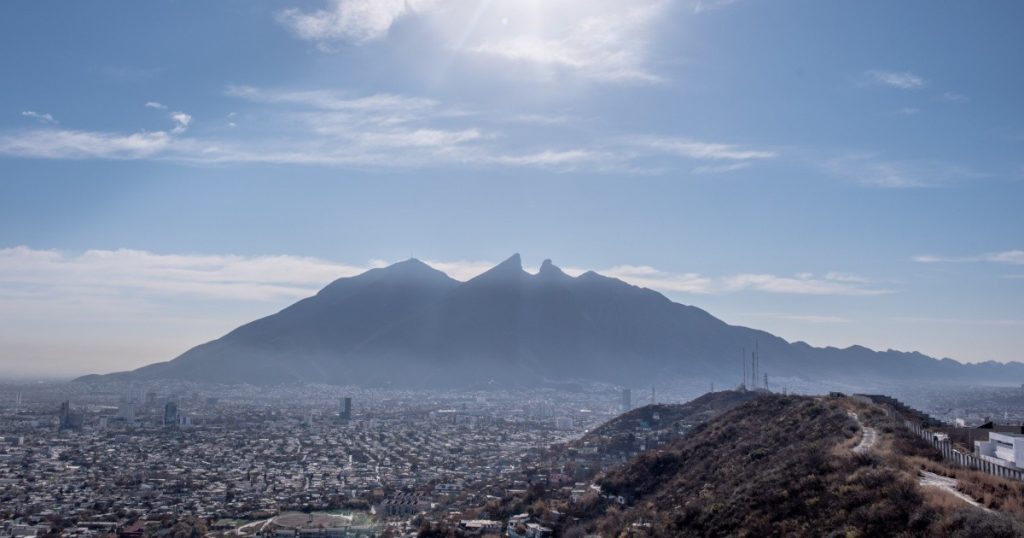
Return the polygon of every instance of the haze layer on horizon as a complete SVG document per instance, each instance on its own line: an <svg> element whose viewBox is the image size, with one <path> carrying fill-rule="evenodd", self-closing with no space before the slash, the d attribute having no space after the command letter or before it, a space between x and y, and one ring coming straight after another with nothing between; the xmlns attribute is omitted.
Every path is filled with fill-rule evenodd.
<svg viewBox="0 0 1024 538"><path fill-rule="evenodd" d="M248 321L275 312L338 278L415 255L462 281L518 251L532 268L548 257L570 272L593 269L705 309L724 320L819 345L895 348L965 361L1024 360L1024 242L1024 108L1024 72L1008 58L1024 47L1024 5L864 2L840 6L782 2L655 0L636 1L298 0L269 4L230 0L215 3L119 2L104 4L13 3L0 6L0 65L9 84L0 85L0 360L8 375L69 376L126 369L170 358Z"/></svg>

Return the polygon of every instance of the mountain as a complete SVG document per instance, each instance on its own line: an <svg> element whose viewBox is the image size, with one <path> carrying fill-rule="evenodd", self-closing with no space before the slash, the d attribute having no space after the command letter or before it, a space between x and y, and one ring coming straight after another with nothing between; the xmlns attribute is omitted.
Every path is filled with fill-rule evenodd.
<svg viewBox="0 0 1024 538"><path fill-rule="evenodd" d="M741 370L742 350L759 346L761 370L775 377L797 377L808 380L879 381L937 381L1019 383L1024 377L1024 363L989 363L965 365L949 359L937 360L918 353L877 352L858 346L842 349L813 347L801 342L791 343L763 331L729 325L698 308L675 303L659 293L591 272L572 278L546 259L536 275L524 271L519 255L514 256L467 282L459 282L415 259L336 280L317 293L277 313L242 326L216 340L196 346L173 360L111 375L116 379L167 379L264 384L300 382L411 386L492 383L519 384L545 379L586 379L621 384L645 383L657 379L685 377L735 382Z"/></svg>

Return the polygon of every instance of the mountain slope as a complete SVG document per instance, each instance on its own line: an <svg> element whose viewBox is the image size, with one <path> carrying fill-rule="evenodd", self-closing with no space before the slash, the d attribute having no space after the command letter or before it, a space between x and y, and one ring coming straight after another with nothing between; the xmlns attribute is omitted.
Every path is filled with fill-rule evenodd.
<svg viewBox="0 0 1024 538"><path fill-rule="evenodd" d="M1024 364L964 365L948 359L940 361L915 353L879 352L856 346L845 349L811 347L803 343L791 343L765 332L726 324L701 309L672 302L659 293L591 272L572 278L546 260L536 275L524 272L518 254L468 282L458 282L414 259L335 281L316 294L270 316L245 325L216 340L191 349L174 360L115 375L131 379L173 378L197 381L269 383L298 382L421 385L532 381L541 378L576 378L630 384L671 377L734 380L740 370L741 350L759 344L762 370L772 375L831 380L886 380L1007 382L1024 378Z"/></svg>
<svg viewBox="0 0 1024 538"><path fill-rule="evenodd" d="M948 499L937 503L917 486L916 470L893 445L880 454L856 454L850 448L860 435L858 424L848 415L845 401L771 395L756 399L698 427L668 448L646 452L599 480L604 494L626 498L626 506L601 508L580 526L603 536L633 535L649 536L1017 536L1024 531L1024 525L1007 515L986 513Z"/></svg>

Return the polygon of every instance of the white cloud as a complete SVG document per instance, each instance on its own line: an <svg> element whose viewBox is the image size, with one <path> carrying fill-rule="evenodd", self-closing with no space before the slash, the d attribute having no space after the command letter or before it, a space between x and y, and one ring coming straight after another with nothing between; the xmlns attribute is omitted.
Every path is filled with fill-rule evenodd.
<svg viewBox="0 0 1024 538"><path fill-rule="evenodd" d="M317 258L282 255L250 256L215 254L161 254L140 250L89 250L78 254L52 250L41 250L21 246L0 249L0 298L5 305L0 314L15 315L17 310L30 307L44 317L47 311L86 316L91 304L126 311L144 308L149 305L192 298L225 301L292 301L311 295L336 278L352 276L387 263L376 259L364 264L341 263ZM871 287L867 281L823 276L806 275L794 277L746 274L722 277L708 277L693 273L668 273L648 266L620 265L598 272L633 284L661 291L701 294L716 294L749 291L790 294L831 295L878 295L889 291ZM495 265L485 261L444 261L428 260L428 264L459 280L468 280ZM584 269L569 267L564 270L571 275L580 275Z"/></svg>
<svg viewBox="0 0 1024 538"><path fill-rule="evenodd" d="M748 313L743 315L750 316L795 321L816 324L835 324L850 323L849 319L841 316L804 314L791 314L768 312L762 312L760 313Z"/></svg>
<svg viewBox="0 0 1024 538"><path fill-rule="evenodd" d="M1024 265L1024 250L1009 250L1007 251L988 253L974 256L960 257L948 257L927 255L915 256L913 260L920 263L953 263L976 262L986 262L1016 265Z"/></svg>
<svg viewBox="0 0 1024 538"><path fill-rule="evenodd" d="M468 49L473 52L514 61L555 67L576 73L586 78L615 82L652 83L662 81L661 77L651 72L646 65L649 52L648 36L652 32L651 27L665 10L667 2L640 1L627 3L614 3L592 2L579 4L579 17L560 32L541 33L536 31L521 31L509 36L489 37Z"/></svg>
<svg viewBox="0 0 1024 538"><path fill-rule="evenodd" d="M720 276L709 276L696 273L675 273L663 271L647 265L620 265L596 271L601 274L622 280L631 284L660 291L712 295L745 292L749 291L782 294L807 295L868 296L889 294L894 292L874 286L868 279L847 273L832 272L819 276L809 273L801 273L790 277L767 274L743 274ZM585 270L569 267L564 270L571 275L578 275Z"/></svg>
<svg viewBox="0 0 1024 538"><path fill-rule="evenodd" d="M624 143L639 147L693 159L743 161L774 158L778 155L775 151L760 149L751 149L729 144L706 142L683 138L669 137L638 136L625 139Z"/></svg>
<svg viewBox="0 0 1024 538"><path fill-rule="evenodd" d="M735 4L737 0L697 0L694 5L694 13L700 13L718 10Z"/></svg>
<svg viewBox="0 0 1024 538"><path fill-rule="evenodd" d="M428 0L331 0L327 9L306 12L296 9L288 9L279 13L279 20L290 28L299 38L318 42L343 41L360 43L384 37L398 19L414 14L432 6L435 2Z"/></svg>
<svg viewBox="0 0 1024 538"><path fill-rule="evenodd" d="M691 169L691 173L696 174L715 174L731 172L747 168L750 166L750 162L733 162L735 163L703 165L697 166Z"/></svg>
<svg viewBox="0 0 1024 538"><path fill-rule="evenodd" d="M802 274L791 277L785 277L768 274L743 274L722 278L720 290L730 292L749 290L773 293L808 295L827 295L868 296L888 294L893 291L869 286L862 282L852 282L847 279L839 279Z"/></svg>
<svg viewBox="0 0 1024 538"><path fill-rule="evenodd" d="M288 9L278 13L278 19L299 38L315 42L322 50L330 50L335 42L361 44L386 37L397 21L415 17L431 31L436 40L434 44L459 52L488 55L512 61L554 68L595 80L638 83L650 83L662 80L648 68L649 44L653 26L671 2L667 0L637 0L629 3L606 0L568 0L564 2L525 2L521 0L491 0L487 2L472 0L331 0L324 9L309 11ZM716 5L725 3L720 0L712 3ZM699 3L694 11L701 11Z"/></svg>
<svg viewBox="0 0 1024 538"><path fill-rule="evenodd" d="M377 168L448 166L541 168L554 172L588 171L599 172L658 173L680 163L696 173L724 173L742 168L753 162L776 157L776 151L676 137L612 136L589 132L563 115L543 126L552 141L540 141L535 128L524 127L523 122L538 123L538 118L450 106L428 98L383 93L363 95L327 90L283 90L231 85L225 94L258 105L258 121L248 122L244 137L224 130L216 136L184 136L192 124L192 115L178 111L168 113L173 125L166 131L125 133L49 128L0 132L0 154L34 158L69 159L146 159L201 164L257 163ZM233 127L236 114L231 113L227 125Z"/></svg>
<svg viewBox="0 0 1024 538"><path fill-rule="evenodd" d="M1013 327L1024 326L1024 320L1010 319L980 319L946 318L912 317L896 317L892 319L899 322L910 323L945 324L964 326L984 326Z"/></svg>
<svg viewBox="0 0 1024 538"><path fill-rule="evenodd" d="M872 70L864 72L865 81L870 84L879 85L905 90L913 90L922 88L926 85L926 81L920 76L908 71L896 72L898 71Z"/></svg>
<svg viewBox="0 0 1024 538"><path fill-rule="evenodd" d="M962 180L980 177L979 174L961 166L949 163L933 161L904 161L884 159L873 153L853 153L826 160L821 167L830 175L867 186L883 188L915 188L939 186Z"/></svg>
<svg viewBox="0 0 1024 538"><path fill-rule="evenodd" d="M271 300L282 297L295 299L310 295L335 278L357 274L366 267L334 263L314 258L289 256L256 256L181 254L160 254L139 250L90 250L77 254L19 246L0 250L0 294L7 296L24 295L29 291L39 297L60 297L66 294L123 296L142 292L147 296L187 296L239 300Z"/></svg>
<svg viewBox="0 0 1024 538"><path fill-rule="evenodd" d="M942 93L939 97L940 100L948 102L964 102L969 101L969 98L965 95L954 92L947 91Z"/></svg>
<svg viewBox="0 0 1024 538"><path fill-rule="evenodd" d="M191 115L179 111L170 113L170 117L175 125L170 132L175 134L179 134L186 131L192 120Z"/></svg>
<svg viewBox="0 0 1024 538"><path fill-rule="evenodd" d="M149 101L144 104L144 107L149 108L161 110L167 109L167 106L159 102L153 101Z"/></svg>
<svg viewBox="0 0 1024 538"><path fill-rule="evenodd" d="M398 117L419 117L427 111L436 111L439 107L439 103L431 99L384 93L373 94L366 96L355 96L331 90L274 90L234 84L226 89L226 95L260 103L279 103L297 105L322 110L376 114L389 113Z"/></svg>
<svg viewBox="0 0 1024 538"><path fill-rule="evenodd" d="M136 159L154 157L167 150L170 144L170 136L165 132L123 134L55 129L36 129L32 130L0 134L0 154L37 158L70 159L98 158L107 159Z"/></svg>
<svg viewBox="0 0 1024 538"><path fill-rule="evenodd" d="M531 165L544 166L557 166L576 165L584 163L589 163L602 159L601 155L591 151L578 149L561 151L547 150L535 153L516 155L502 155L489 159L501 164L521 166Z"/></svg>
<svg viewBox="0 0 1024 538"><path fill-rule="evenodd" d="M48 124L55 124L59 123L51 114L47 113L38 113L34 111L22 111L21 114L22 116L34 119L41 123Z"/></svg>

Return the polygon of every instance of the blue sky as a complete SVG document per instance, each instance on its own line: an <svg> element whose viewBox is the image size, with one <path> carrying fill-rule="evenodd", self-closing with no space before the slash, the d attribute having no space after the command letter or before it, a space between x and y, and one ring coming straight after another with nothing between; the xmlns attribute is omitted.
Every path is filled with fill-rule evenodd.
<svg viewBox="0 0 1024 538"><path fill-rule="evenodd" d="M1014 3L858 2L854 3L657 0L384 0L234 1L210 2L5 3L0 8L0 360L12 375L64 375L128 368L167 358L308 294L332 279L415 255L463 279L517 251L531 267L549 257L570 270L595 269L659 291L725 319L814 344L915 350L962 360L1024 360L1024 211L1024 72L1014 59L1024 47L1024 6Z"/></svg>

